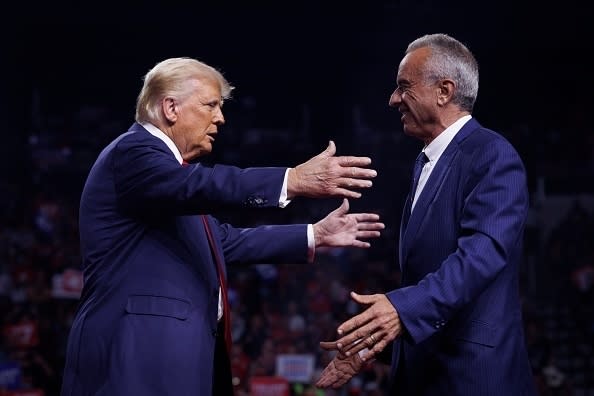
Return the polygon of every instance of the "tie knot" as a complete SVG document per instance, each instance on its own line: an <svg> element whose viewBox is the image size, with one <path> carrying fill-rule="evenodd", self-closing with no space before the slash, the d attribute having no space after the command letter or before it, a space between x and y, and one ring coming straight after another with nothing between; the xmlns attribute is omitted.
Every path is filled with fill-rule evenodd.
<svg viewBox="0 0 594 396"><path fill-rule="evenodd" d="M413 183L416 184L422 170L424 166L429 160L424 151L420 152L416 159L414 164L413 175Z"/></svg>
<svg viewBox="0 0 594 396"><path fill-rule="evenodd" d="M417 157L416 159L416 163L421 163L419 164L423 165L429 161L429 160L424 151L421 151Z"/></svg>
<svg viewBox="0 0 594 396"><path fill-rule="evenodd" d="M182 161L182 166L184 166L184 167L189 165L189 163L187 161L183 160Z"/></svg>

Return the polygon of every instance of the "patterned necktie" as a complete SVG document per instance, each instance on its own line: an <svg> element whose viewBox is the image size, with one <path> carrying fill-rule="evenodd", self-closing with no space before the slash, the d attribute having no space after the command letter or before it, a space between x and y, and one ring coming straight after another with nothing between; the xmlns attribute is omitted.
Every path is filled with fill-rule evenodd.
<svg viewBox="0 0 594 396"><path fill-rule="evenodd" d="M418 184L421 173L424 166L428 161L428 158L422 150L417 157L415 161L413 172L413 177L411 185L410 197L411 203L411 207L412 209L412 204Z"/></svg>
<svg viewBox="0 0 594 396"><path fill-rule="evenodd" d="M407 203L406 224L407 224L411 214L412 209L412 205L414 200L416 190L423 167L428 162L428 158L422 150L417 157L414 164L412 181L411 182L411 186L409 195L409 199Z"/></svg>

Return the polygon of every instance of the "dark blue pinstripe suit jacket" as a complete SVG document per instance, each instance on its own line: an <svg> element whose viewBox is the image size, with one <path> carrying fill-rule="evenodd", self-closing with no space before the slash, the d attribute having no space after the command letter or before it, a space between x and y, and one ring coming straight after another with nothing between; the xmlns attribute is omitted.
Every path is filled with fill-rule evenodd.
<svg viewBox="0 0 594 396"><path fill-rule="evenodd" d="M440 157L420 195L407 226L401 224L399 257L402 273L402 287L386 294L398 312L406 330L405 335L395 341L392 358L395 395L429 395L506 396L534 395L535 391L524 339L518 273L522 260L523 233L529 203L525 170L519 155L509 142L499 134L484 128L473 118L464 125Z"/></svg>
<svg viewBox="0 0 594 396"><path fill-rule="evenodd" d="M258 168L240 169L228 166L205 167L198 164L182 168L166 145L136 123L129 130L103 150L91 170L83 190L80 206L80 238L85 283L79 307L69 336L62 392L63 396L105 395L112 396L211 395L217 321L218 277L202 222L197 214L228 206L277 207L286 168ZM209 217L221 257L229 264L248 264L256 262L307 262L307 225L262 226L250 229L237 229Z"/></svg>

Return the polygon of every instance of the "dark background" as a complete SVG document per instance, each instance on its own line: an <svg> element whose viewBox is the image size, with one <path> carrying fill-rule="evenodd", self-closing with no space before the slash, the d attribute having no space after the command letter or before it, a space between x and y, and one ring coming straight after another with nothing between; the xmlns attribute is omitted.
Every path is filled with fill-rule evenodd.
<svg viewBox="0 0 594 396"><path fill-rule="evenodd" d="M31 375L52 396L59 387L71 303L42 298L53 274L79 265L76 223L78 201L86 173L102 147L133 123L135 103L145 72L167 57L192 56L220 69L235 87L234 98L224 104L226 123L207 162L223 162L241 166L296 165L324 149L329 139L335 140L339 154L369 155L380 175L363 199L351 203L355 210L378 211L388 228L366 255L318 255L321 264L315 273L289 270L289 278L300 279L292 295L280 277L272 281L258 272L231 272L231 286L250 306L236 315L247 321L263 315L272 324L270 300L280 305L271 309L281 312L291 298L301 302L301 314L316 327L306 332L304 351L318 351L317 344L344 319L345 305L332 306L333 320L323 326L315 311L324 303L329 280L340 279L347 288L383 292L397 284L396 231L412 163L421 144L402 135L398 112L388 107L388 99L395 86L396 69L408 42L425 33L445 32L466 43L477 57L481 72L479 93L474 115L483 125L503 133L517 148L527 167L532 204L526 239L526 262L521 271L529 350L542 395L594 391L593 360L594 314L584 307L593 307L591 274L585 292L575 282L575 274L593 267L594 200L580 200L594 193L594 133L591 122L594 86L593 62L594 14L584 2L459 1L360 1L352 4L317 2L85 2L17 2L0 6L0 115L1 119L0 168L0 275L28 265L47 277L35 293L37 304L19 303L0 304L4 325L17 323L28 314L39 320L42 335L38 350L55 372ZM297 200L281 213L225 213L220 216L238 225L272 222L314 221L339 204L336 200L310 202ZM35 249L20 251L10 241L21 232L35 234ZM58 207L59 216L48 220L63 231L47 233L39 223L47 207ZM261 370L263 352L246 341L247 334L237 341ZM562 387L550 386L544 367L558 367L567 377ZM242 279L260 286L258 294L241 294ZM267 332L268 341L280 342L283 330ZM59 330L42 324L54 321L63 325ZM382 384L375 376L365 382Z"/></svg>
<svg viewBox="0 0 594 396"><path fill-rule="evenodd" d="M553 3L506 1L473 2L469 1L402 0L398 1L368 1L345 4L308 1L294 2L99 2L20 2L4 7L1 28L3 78L0 85L6 144L0 150L3 167L18 164L28 135L43 127L49 118L77 114L82 106L99 106L108 110L111 118L132 122L136 95L140 88L142 75L157 62L167 57L188 56L200 59L222 70L236 88L236 101L229 102L225 110L229 125L233 125L237 101L250 100L258 104L251 111L259 127L283 127L299 122L302 107L307 104L313 132L310 140L320 149L330 137L338 142L350 133L351 109L357 105L369 126L385 130L400 129L398 113L388 108L387 100L394 87L397 65L408 42L422 34L436 32L450 33L465 43L476 53L481 69L480 91L475 114L482 123L495 129L508 129L512 126L529 126L538 142L542 128L566 128L589 112L593 103L594 76L591 58L594 14L579 1L566 1ZM571 132L563 133L571 140Z"/></svg>

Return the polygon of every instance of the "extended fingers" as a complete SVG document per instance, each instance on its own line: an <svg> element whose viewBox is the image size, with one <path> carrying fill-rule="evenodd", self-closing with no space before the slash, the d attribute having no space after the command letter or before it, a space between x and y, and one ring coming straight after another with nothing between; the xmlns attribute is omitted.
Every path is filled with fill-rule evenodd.
<svg viewBox="0 0 594 396"><path fill-rule="evenodd" d="M354 316L340 325L337 330L339 336L346 336L342 338L347 338L349 343L353 342L357 339L362 337L354 333L348 334L355 330L360 331L361 326L362 327L373 319L373 315L367 310L359 314Z"/></svg>
<svg viewBox="0 0 594 396"><path fill-rule="evenodd" d="M354 189L369 188L373 186L372 181L366 178L360 178L348 176L336 178L336 185L339 186L351 189L354 188Z"/></svg>
<svg viewBox="0 0 594 396"><path fill-rule="evenodd" d="M358 240L356 240L356 239L352 241L352 247L360 248L364 248L363 249L371 247L371 243Z"/></svg>
<svg viewBox="0 0 594 396"><path fill-rule="evenodd" d="M338 349L342 352L353 350L359 351L369 346L366 343L366 339L372 334L376 327L373 322L370 322L357 328L353 331L345 336L337 340L337 345Z"/></svg>
<svg viewBox="0 0 594 396"><path fill-rule="evenodd" d="M337 187L334 190L330 195L341 196L347 198L355 199L360 198L362 194L360 192L351 190L344 188Z"/></svg>
<svg viewBox="0 0 594 396"><path fill-rule="evenodd" d="M373 213L352 213L349 215L353 217L359 222L375 222L379 220L380 218L381 217L377 214Z"/></svg>
<svg viewBox="0 0 594 396"><path fill-rule="evenodd" d="M377 231L382 230L385 228L385 224L380 222L359 222L357 225L357 230L362 231Z"/></svg>
<svg viewBox="0 0 594 396"><path fill-rule="evenodd" d="M321 348L329 351L336 350L338 349L336 344L338 343L335 341L320 341L319 344Z"/></svg>
<svg viewBox="0 0 594 396"><path fill-rule="evenodd" d="M368 239L377 238L381 236L381 235L380 231L370 230L372 231L357 231L356 238L357 241L362 239L364 240Z"/></svg>
<svg viewBox="0 0 594 396"><path fill-rule="evenodd" d="M350 214L350 216L353 216L357 222L357 238L369 238L381 236L380 235L379 231L385 229L385 224L378 221L380 216L376 214L366 213L360 214Z"/></svg>
<svg viewBox="0 0 594 396"><path fill-rule="evenodd" d="M376 346L377 342L368 335L365 335L359 338L363 341L362 342L345 345L344 347L340 348L340 351L348 357L352 355L357 354L361 351L365 349L369 349L370 350ZM369 330L367 334L371 334Z"/></svg>
<svg viewBox="0 0 594 396"><path fill-rule="evenodd" d="M371 164L371 158L367 157L355 156L339 156L341 157L336 157L340 166L345 167L365 167Z"/></svg>
<svg viewBox="0 0 594 396"><path fill-rule="evenodd" d="M376 342L371 346L368 349L367 353L366 353L360 358L364 361L371 360L387 346L389 342L384 338L377 340L377 337L375 337Z"/></svg>

